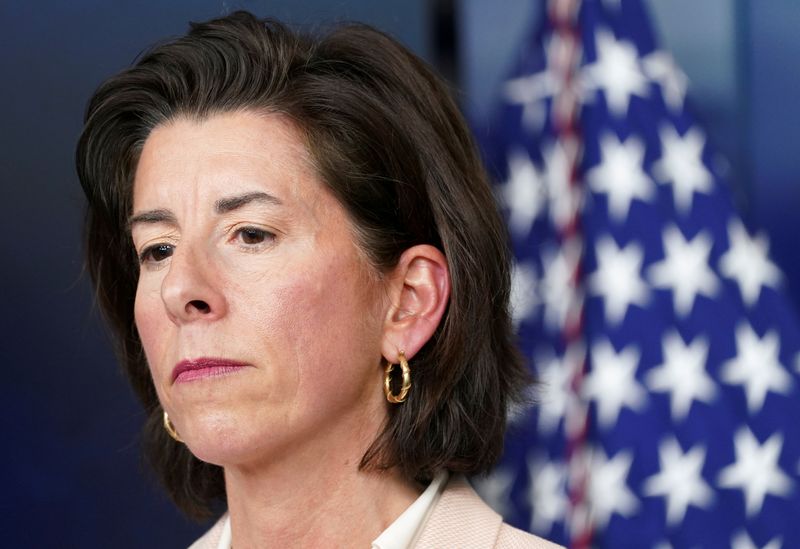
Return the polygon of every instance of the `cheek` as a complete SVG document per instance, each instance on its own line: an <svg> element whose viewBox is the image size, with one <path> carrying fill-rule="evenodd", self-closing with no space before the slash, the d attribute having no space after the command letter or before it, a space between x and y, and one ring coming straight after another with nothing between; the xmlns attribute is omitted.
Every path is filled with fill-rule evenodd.
<svg viewBox="0 0 800 549"><path fill-rule="evenodd" d="M160 297L157 293L144 291L141 287L137 289L134 308L134 315L135 325L146 356L151 367L159 362L154 359L160 354L160 350L164 343L164 335L166 334L165 317L161 306Z"/></svg>
<svg viewBox="0 0 800 549"><path fill-rule="evenodd" d="M350 263L342 260L320 261L323 266L316 266L274 277L271 282L236 290L247 310L248 322L272 348L264 350L283 356L283 364L292 363L300 376L300 385L311 384L318 388L354 376L364 376L364 371L380 361L379 333L375 303L371 285L363 274L354 271Z"/></svg>
<svg viewBox="0 0 800 549"><path fill-rule="evenodd" d="M276 347L273 351L280 352L292 349L300 350L314 345L316 341L325 336L321 329L326 323L328 316L324 288L316 287L313 281L313 276L306 272L301 275L290 275L281 280L276 277L271 280L236 288L235 293L238 297L240 314L235 310L231 311L231 324L234 329L243 331L243 335L250 331L260 334L264 342Z"/></svg>
<svg viewBox="0 0 800 549"><path fill-rule="evenodd" d="M300 288L294 287L289 294L290 303L302 303L302 307L293 308L294 333L303 334L305 339L297 341L297 345L305 345L307 353L313 353L315 360L309 363L317 366L305 376L321 386L337 385L349 381L363 380L363 376L369 374L380 361L379 335L381 326L375 313L374 296L367 281L353 270L349 262L339 266L332 264L323 273L314 273L313 278ZM329 388L339 390L335 386Z"/></svg>

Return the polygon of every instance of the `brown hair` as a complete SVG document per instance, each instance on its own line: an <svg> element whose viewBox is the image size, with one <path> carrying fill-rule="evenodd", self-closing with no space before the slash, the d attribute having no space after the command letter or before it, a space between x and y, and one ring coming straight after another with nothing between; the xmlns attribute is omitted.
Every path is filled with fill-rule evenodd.
<svg viewBox="0 0 800 549"><path fill-rule="evenodd" d="M77 150L77 172L89 202L86 224L86 254L97 298L116 335L121 361L149 416L144 429L145 452L173 499L189 515L200 518L209 515L213 502L226 496L221 468L196 459L185 446L170 439L161 426L161 410L132 316L138 269L126 223L131 211L132 185L140 150L153 128L177 116L206 117L215 113L242 109L283 113L302 131L319 174L349 214L368 259L379 272L391 269L406 248L423 242L440 248L448 259L452 288L449 307L435 335L412 360L414 387L404 405L390 407L388 423L362 459L361 468L399 468L409 479L428 480L439 468L469 474L485 471L496 461L502 449L508 407L519 398L528 377L513 343L508 308L510 277L505 232L469 131L443 83L422 61L389 36L363 25L349 23L319 38L298 33L273 20L260 20L243 11L225 17L192 26L188 35L150 50L133 66L103 83L90 101Z"/></svg>

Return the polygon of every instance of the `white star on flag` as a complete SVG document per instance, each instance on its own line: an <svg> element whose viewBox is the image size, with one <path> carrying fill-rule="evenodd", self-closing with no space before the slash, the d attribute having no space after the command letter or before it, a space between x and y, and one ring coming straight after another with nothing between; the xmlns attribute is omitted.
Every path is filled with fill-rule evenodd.
<svg viewBox="0 0 800 549"><path fill-rule="evenodd" d="M782 541L780 537L774 538L767 543L763 548L759 548L751 539L748 535L746 531L742 530L735 534L731 541L731 549L781 549L782 545Z"/></svg>
<svg viewBox="0 0 800 549"><path fill-rule="evenodd" d="M703 337L697 337L690 344L686 345L678 332L673 330L665 334L662 341L663 363L645 374L646 385L654 392L670 392L671 400L671 414L674 422L685 419L694 400L701 401L710 404L716 395L717 391L715 383L706 371L706 362L709 346L707 339Z"/></svg>
<svg viewBox="0 0 800 549"><path fill-rule="evenodd" d="M790 394L793 385L792 378L784 369L779 358L779 341L778 334L774 331L766 332L763 338L759 338L757 334L748 323L744 322L738 325L735 332L737 354L735 358L727 361L723 364L720 376L725 383L740 385L744 387L749 413L754 414L760 410L769 391L782 394Z"/></svg>
<svg viewBox="0 0 800 549"><path fill-rule="evenodd" d="M602 296L603 300L606 319L610 324L617 325L623 320L628 309L632 305L645 306L649 300L650 294L649 287L641 277L640 273L643 261L643 249L633 241L623 248L619 248L611 236L602 236L595 246L597 258L597 270L587 278L588 289L592 294Z"/></svg>
<svg viewBox="0 0 800 549"><path fill-rule="evenodd" d="M705 145L705 138L698 128L690 128L684 135L680 136L671 124L664 124L659 131L662 149L662 155L660 160L653 164L653 173L660 181L671 184L676 209L683 214L688 214L691 209L694 192L710 193L713 188L713 178L703 163L702 156Z"/></svg>
<svg viewBox="0 0 800 549"><path fill-rule="evenodd" d="M631 451L620 451L612 458L608 460L602 448L597 448L592 452L591 461L591 470L589 480L589 487L592 523L598 528L605 528L612 515L616 513L624 517L630 517L639 510L639 502L627 484L627 479L633 459Z"/></svg>
<svg viewBox="0 0 800 549"><path fill-rule="evenodd" d="M687 316L691 311L697 296L702 295L712 298L718 293L719 282L710 267L708 262L712 246L712 239L705 233L698 233L692 241L687 241L677 227L673 225L665 229L663 235L665 258L649 267L648 276L652 284L657 287L671 289L675 311L681 317Z"/></svg>
<svg viewBox="0 0 800 549"><path fill-rule="evenodd" d="M541 357L533 363L538 365L537 372L539 376L537 404L538 408L538 427L542 432L551 433L556 430L561 420L565 417L568 401L572 395L571 384L574 371L569 361L561 359L552 353L548 358Z"/></svg>
<svg viewBox="0 0 800 549"><path fill-rule="evenodd" d="M617 40L611 32L605 30L596 32L596 48L597 60L583 69L587 87L596 87L603 91L609 111L618 117L623 117L627 114L631 96L636 95L642 97L648 96L649 90L649 83L640 66L638 52L634 44L625 40Z"/></svg>
<svg viewBox="0 0 800 549"><path fill-rule="evenodd" d="M719 268L721 273L725 276L736 281L740 290L744 303L748 306L754 305L757 301L763 286L777 287L782 278L780 270L768 259L768 250L769 246L765 236L759 235L751 238L741 221L734 219L728 223L729 248L720 259Z"/></svg>
<svg viewBox="0 0 800 549"><path fill-rule="evenodd" d="M755 515L761 510L766 495L781 496L787 496L793 488L792 480L781 469L778 463L783 444L783 438L781 434L775 432L763 445L759 445L758 440L745 425L737 431L734 441L736 461L719 472L718 485L724 488L740 489L744 492L746 513L749 518Z"/></svg>
<svg viewBox="0 0 800 549"><path fill-rule="evenodd" d="M571 241L558 248L547 250L543 255L543 275L540 282L539 292L544 304L544 321L551 328L555 330L561 330L567 325L573 322L578 313L577 306L580 301L574 278L576 267L581 256L581 245L577 242Z"/></svg>
<svg viewBox="0 0 800 549"><path fill-rule="evenodd" d="M564 229L572 220L579 208L582 195L577 187L570 186L571 166L578 153L574 142L555 141L543 149L544 168L543 173L549 201L548 209L553 225L560 230Z"/></svg>
<svg viewBox="0 0 800 549"><path fill-rule="evenodd" d="M516 326L523 320L529 317L540 303L537 291L537 276L535 268L533 264L529 262L520 264L515 262L512 269L512 278L510 302L510 308L514 325Z"/></svg>
<svg viewBox="0 0 800 549"><path fill-rule="evenodd" d="M672 56L664 50L657 50L642 58L642 67L645 74L660 86L665 103L674 112L680 112L684 105L685 96L689 83L688 79L681 69L676 65Z"/></svg>
<svg viewBox="0 0 800 549"><path fill-rule="evenodd" d="M503 467L497 467L491 471L490 475L484 477L477 475L470 478L470 481L473 485L475 489L489 506L501 515L508 512L510 499L509 495L513 486L516 475L508 469Z"/></svg>
<svg viewBox="0 0 800 549"><path fill-rule="evenodd" d="M508 157L509 175L507 182L502 188L503 203L509 209L508 220L508 225L512 233L518 238L525 238L529 233L534 222L543 210L546 202L546 192L540 174L526 151L517 149L511 152Z"/></svg>
<svg viewBox="0 0 800 549"><path fill-rule="evenodd" d="M511 79L506 82L504 88L504 94L507 101L513 105L521 105L523 109L522 120L524 125L530 130L535 132L541 130L546 118L545 101L549 98L567 93L583 93L580 89L568 90L563 88L563 81L553 68L564 66L565 60L572 58L580 59L580 51L573 51L576 47L580 49L580 45L574 41L567 41L559 34L553 34L546 39L545 50L545 66L542 71Z"/></svg>
<svg viewBox="0 0 800 549"><path fill-rule="evenodd" d="M617 222L623 222L627 217L633 200L637 199L646 202L652 200L655 194L655 186L652 180L643 170L643 163L645 148L641 140L630 135L623 143L614 134L606 133L600 137L600 163L586 172L586 179L594 192L607 194L609 214Z"/></svg>
<svg viewBox="0 0 800 549"><path fill-rule="evenodd" d="M552 97L556 90L557 80L548 68L536 73L512 79L506 82L504 90L506 99L512 104L517 104L523 106L523 123L530 129L536 130L544 124L545 118L544 99Z"/></svg>
<svg viewBox="0 0 800 549"><path fill-rule="evenodd" d="M566 471L564 466L544 459L539 456L528 460L528 467L530 480L529 489L529 499L531 506L531 527L539 531L546 531L550 529L554 522L562 521L568 507L568 502L566 496Z"/></svg>
<svg viewBox="0 0 800 549"><path fill-rule="evenodd" d="M593 344L591 350L590 369L583 383L583 389L585 397L596 402L598 421L601 427L608 429L614 426L623 407L633 410L640 410L647 403L647 394L645 390L636 380L635 375L640 356L640 351L633 346L629 346L617 353L610 342L604 339Z"/></svg>
<svg viewBox="0 0 800 549"><path fill-rule="evenodd" d="M659 473L648 478L644 483L643 492L649 496L662 496L666 498L667 510L667 524L672 525L680 523L683 519L690 504L700 508L707 508L713 500L713 492L702 476L702 469L705 461L706 449L698 445L684 454L677 440L671 437L662 440L659 446L659 460L661 469Z"/></svg>

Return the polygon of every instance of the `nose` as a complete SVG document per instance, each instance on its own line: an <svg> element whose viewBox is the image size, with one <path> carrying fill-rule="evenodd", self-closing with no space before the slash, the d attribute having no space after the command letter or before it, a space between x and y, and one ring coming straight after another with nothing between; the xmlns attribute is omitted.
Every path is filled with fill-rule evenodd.
<svg viewBox="0 0 800 549"><path fill-rule="evenodd" d="M186 246L178 246L170 259L169 269L162 281L161 296L169 318L176 324L184 324L197 321L215 320L225 315L227 306L219 275L211 261L203 254Z"/></svg>

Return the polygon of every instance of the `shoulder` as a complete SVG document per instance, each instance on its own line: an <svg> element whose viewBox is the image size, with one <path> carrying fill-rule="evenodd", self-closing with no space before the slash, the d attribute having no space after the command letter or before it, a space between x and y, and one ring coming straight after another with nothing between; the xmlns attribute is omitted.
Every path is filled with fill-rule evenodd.
<svg viewBox="0 0 800 549"><path fill-rule="evenodd" d="M557 549L559 546L505 524L500 516L481 499L463 476L453 476L449 482L425 523L415 546L420 549L439 547L464 547L508 549Z"/></svg>
<svg viewBox="0 0 800 549"><path fill-rule="evenodd" d="M495 545L496 549L563 549L563 547L529 533L513 527L507 524L503 523Z"/></svg>

